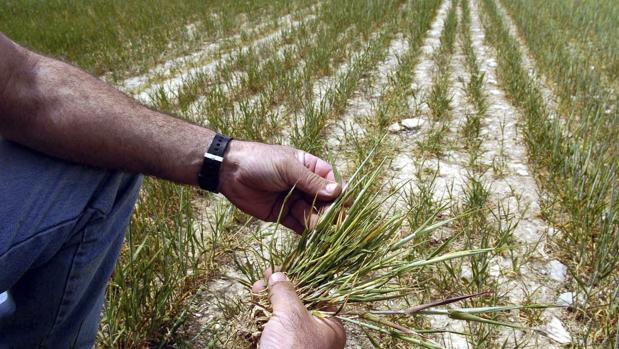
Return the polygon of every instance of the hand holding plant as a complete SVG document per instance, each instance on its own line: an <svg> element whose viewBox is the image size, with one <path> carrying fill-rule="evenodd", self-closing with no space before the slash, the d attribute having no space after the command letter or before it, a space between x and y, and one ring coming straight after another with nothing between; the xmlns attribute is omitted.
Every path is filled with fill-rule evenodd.
<svg viewBox="0 0 619 349"><path fill-rule="evenodd" d="M282 272L271 273L269 268L265 273L265 278L258 281L252 286L252 293L258 295L266 293L265 280L268 280L268 291L269 299L273 309L273 313L263 330L259 345L259 349L293 348L330 349L340 349L344 347L346 340L344 329L341 323L336 318L319 318L312 315L307 309L296 293L294 286Z"/></svg>
<svg viewBox="0 0 619 349"><path fill-rule="evenodd" d="M300 234L308 227L316 223L318 219L318 209L325 203L332 201L341 193L342 187L336 180L332 167L325 161L308 153L288 147L233 140L227 149L220 175L220 191L236 206L246 213L263 220L273 222L279 219L280 223ZM314 199L318 200L314 206Z"/></svg>

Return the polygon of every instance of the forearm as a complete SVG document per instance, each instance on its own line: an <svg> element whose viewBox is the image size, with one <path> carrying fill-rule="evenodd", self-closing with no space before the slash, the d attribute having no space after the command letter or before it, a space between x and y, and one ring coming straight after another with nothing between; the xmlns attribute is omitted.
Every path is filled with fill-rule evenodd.
<svg viewBox="0 0 619 349"><path fill-rule="evenodd" d="M104 82L68 64L30 52L14 44L4 37L0 37L0 81L4 81L4 86L0 86L0 134L3 138L11 140L52 156L93 166L147 174L177 182L195 185L205 149L210 143L214 134L209 130L152 110L140 105Z"/></svg>

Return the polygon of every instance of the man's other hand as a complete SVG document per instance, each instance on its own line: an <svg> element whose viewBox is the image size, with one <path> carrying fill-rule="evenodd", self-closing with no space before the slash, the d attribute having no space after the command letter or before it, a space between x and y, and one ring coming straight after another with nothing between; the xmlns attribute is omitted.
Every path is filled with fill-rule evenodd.
<svg viewBox="0 0 619 349"><path fill-rule="evenodd" d="M269 299L273 309L273 313L263 330L259 345L259 349L340 349L344 348L346 340L345 330L340 322L334 318L319 318L312 316L298 297L293 285L282 272L277 272L272 274L267 270L264 280L257 281L252 288L252 293L259 293L265 290L266 279L268 282Z"/></svg>

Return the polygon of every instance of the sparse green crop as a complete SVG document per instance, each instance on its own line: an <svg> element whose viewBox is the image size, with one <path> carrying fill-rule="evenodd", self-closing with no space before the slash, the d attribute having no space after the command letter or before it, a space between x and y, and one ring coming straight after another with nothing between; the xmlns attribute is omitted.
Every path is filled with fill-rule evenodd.
<svg viewBox="0 0 619 349"><path fill-rule="evenodd" d="M280 266L297 286L303 301L319 316L335 316L364 330L368 339L351 338L354 347L448 347L454 335L472 348L519 347L547 342L542 308L531 304L537 291L525 288L518 304L509 304L510 294L499 293L503 281L532 282L522 271L534 263L547 263L549 255L567 265L569 272L563 284L540 283L553 302L561 292L571 291L577 301L568 309L555 312L571 335L573 348L618 347L619 325L618 133L618 5L613 1L471 0L244 1L46 0L10 0L0 3L0 30L25 46L65 59L103 78L152 107L239 138L291 145L335 162L350 185L343 196L326 209L318 225L298 238L244 215L220 197L153 179L145 182L119 261L108 288L98 340L98 347L242 347L248 345L236 329L255 323L246 317L251 305L248 297L215 295L210 286L225 273L245 272L245 286L261 277L264 268ZM522 202L540 210L528 219L552 227L538 232L545 254L531 257L530 247L515 235L524 211L519 198L526 190L540 194ZM504 91L517 115L502 112L495 93ZM255 305L262 316L256 325L268 318L270 306L264 296ZM462 321L436 329L429 317ZM430 66L426 81L418 82L419 66ZM325 303L342 305L336 314L322 311ZM482 16L481 34L471 29L479 12ZM518 176L530 178L531 188L519 188ZM525 143L527 152L512 150L515 139ZM431 32L442 11L443 32ZM532 71L523 59L523 44L529 50ZM541 87L546 87L557 100L549 101ZM482 33L487 51L478 52ZM404 126L405 119L413 119L419 125ZM421 48L431 34L434 42ZM512 34L506 15L513 20Z"/></svg>

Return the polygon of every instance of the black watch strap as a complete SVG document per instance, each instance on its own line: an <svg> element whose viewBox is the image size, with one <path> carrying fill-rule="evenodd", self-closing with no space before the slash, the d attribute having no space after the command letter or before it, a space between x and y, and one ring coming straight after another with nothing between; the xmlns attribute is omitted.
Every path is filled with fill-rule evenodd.
<svg viewBox="0 0 619 349"><path fill-rule="evenodd" d="M216 134L212 142L204 156L202 166L198 174L198 183L201 188L218 194L219 180L219 173L225 151L229 143L232 138L220 134Z"/></svg>

